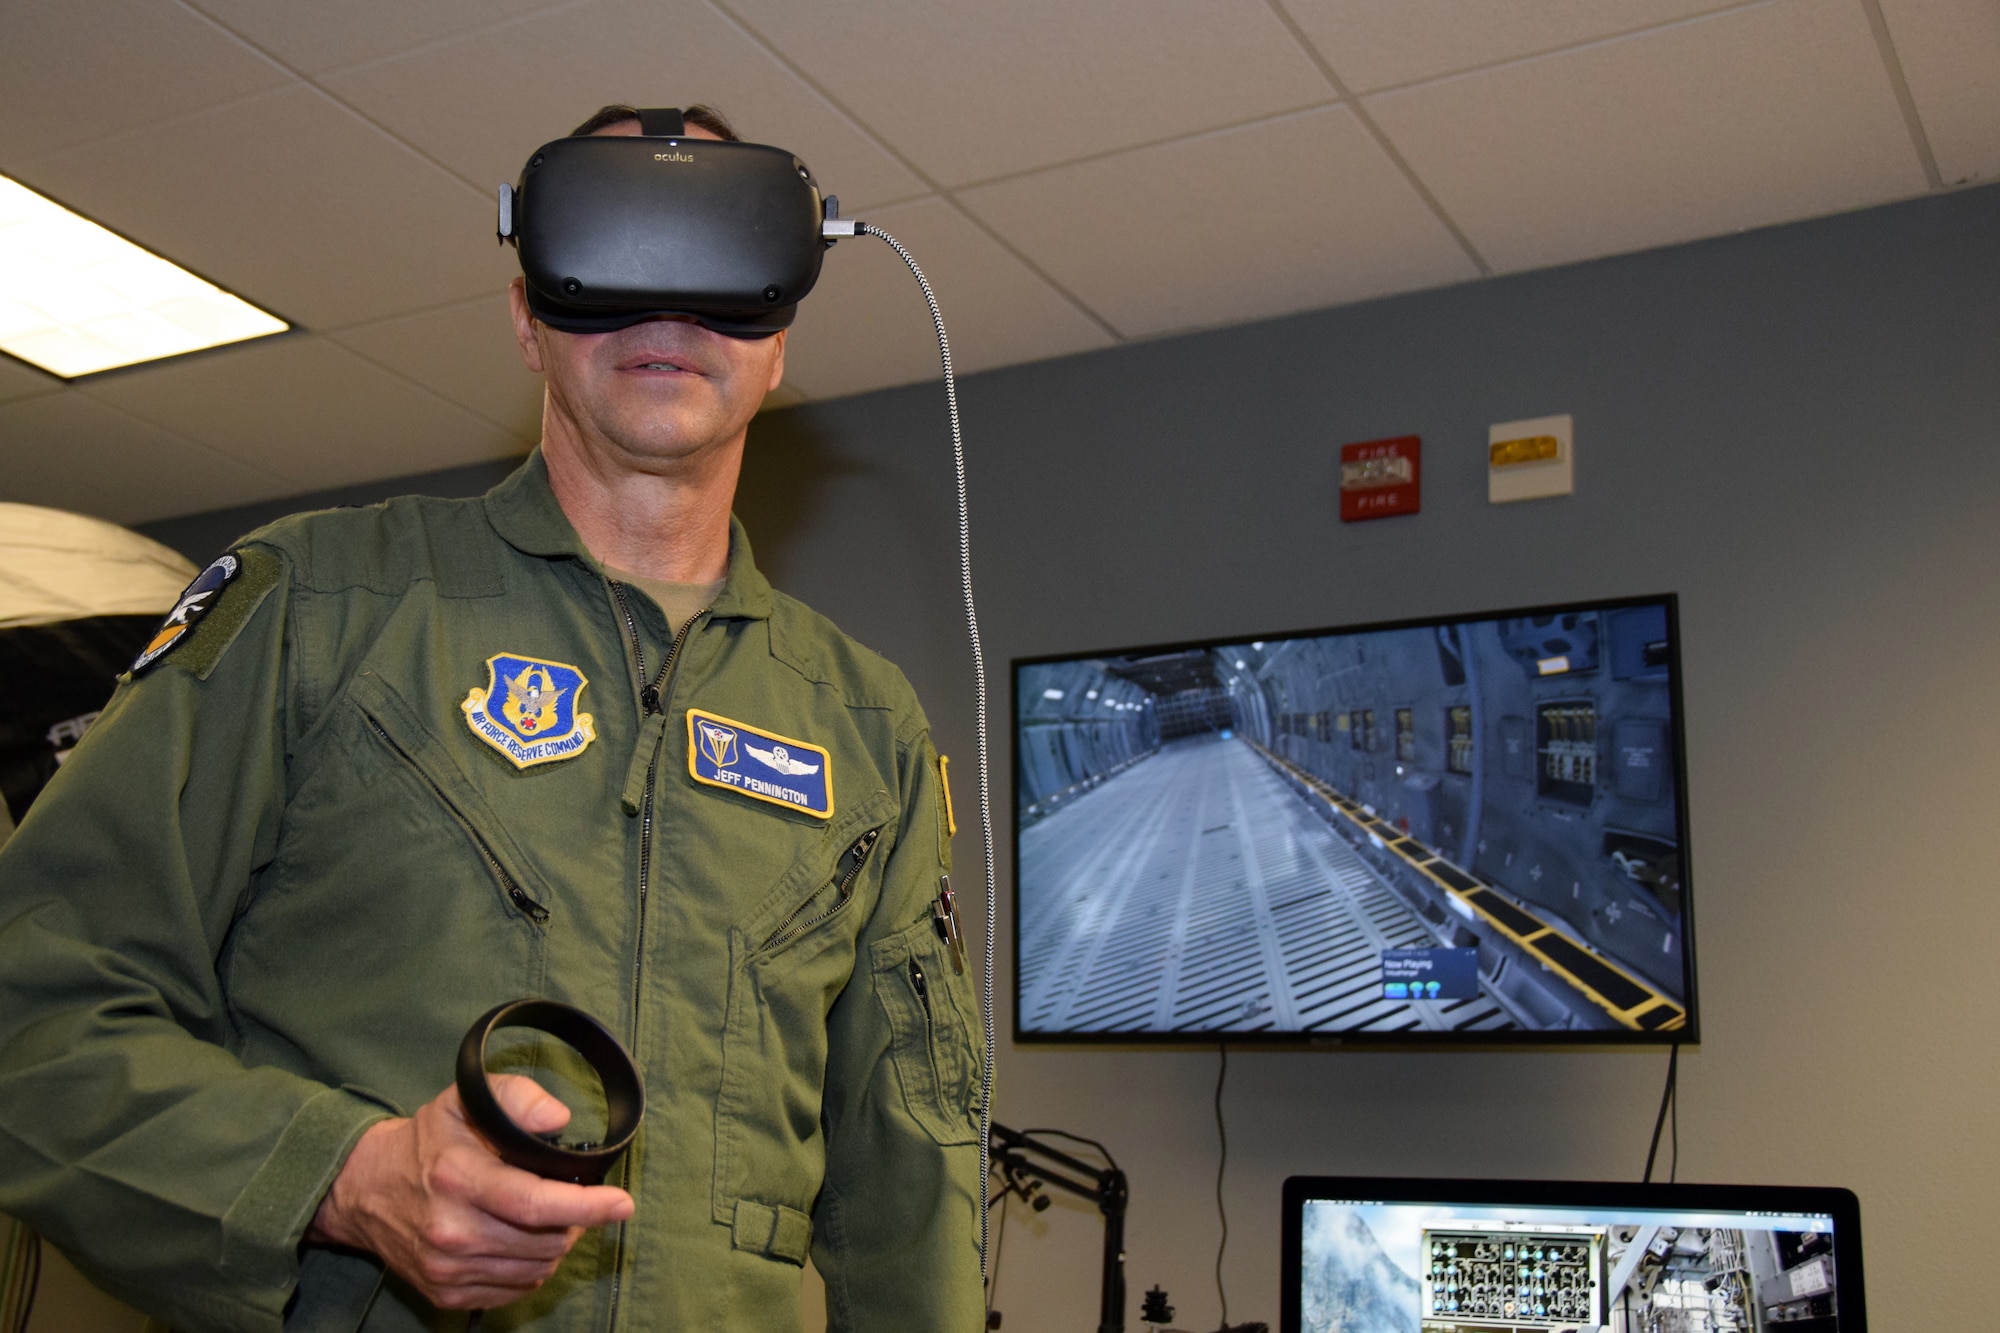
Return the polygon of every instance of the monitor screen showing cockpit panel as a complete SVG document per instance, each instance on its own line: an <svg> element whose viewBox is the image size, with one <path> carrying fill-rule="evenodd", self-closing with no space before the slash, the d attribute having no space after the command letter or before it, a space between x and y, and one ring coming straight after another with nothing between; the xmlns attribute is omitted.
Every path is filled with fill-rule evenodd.
<svg viewBox="0 0 2000 1333"><path fill-rule="evenodd" d="M1864 1326L1857 1202L1851 1192L1835 1189L1295 1177L1286 1183L1283 1228L1284 1333L1559 1333L1795 1330L1801 1333L1860 1333Z"/></svg>
<svg viewBox="0 0 2000 1333"><path fill-rule="evenodd" d="M1023 1040L1139 1041L1208 1038L1397 1042L1686 1042L1696 1039L1676 599L1664 596L1014 662L1017 1036Z"/></svg>

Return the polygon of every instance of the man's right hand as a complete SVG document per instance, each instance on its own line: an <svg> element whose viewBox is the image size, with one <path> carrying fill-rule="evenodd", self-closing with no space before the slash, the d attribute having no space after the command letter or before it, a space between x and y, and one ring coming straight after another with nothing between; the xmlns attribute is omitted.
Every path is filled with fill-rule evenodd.
<svg viewBox="0 0 2000 1333"><path fill-rule="evenodd" d="M624 1189L546 1180L503 1163L467 1121L455 1087L449 1087L410 1118L382 1121L363 1133L317 1211L306 1239L372 1251L439 1309L491 1309L526 1296L549 1277L585 1229L620 1222L632 1216L634 1202ZM569 1109L529 1078L503 1074L492 1079L496 1097L513 1121L534 1134L553 1133L569 1121Z"/></svg>

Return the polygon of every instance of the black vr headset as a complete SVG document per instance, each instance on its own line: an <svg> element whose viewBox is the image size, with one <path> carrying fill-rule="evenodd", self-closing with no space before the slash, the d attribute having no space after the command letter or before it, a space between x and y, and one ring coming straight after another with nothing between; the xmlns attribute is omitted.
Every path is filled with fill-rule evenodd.
<svg viewBox="0 0 2000 1333"><path fill-rule="evenodd" d="M765 145L687 137L679 109L640 110L641 136L566 137L545 144L530 156L517 187L500 186L498 235L517 244L531 313L554 328L574 333L605 333L663 315L686 315L713 331L739 337L763 337L789 326L819 274L828 235L854 234L855 223L838 223L838 199L821 195L809 169L791 152Z"/></svg>

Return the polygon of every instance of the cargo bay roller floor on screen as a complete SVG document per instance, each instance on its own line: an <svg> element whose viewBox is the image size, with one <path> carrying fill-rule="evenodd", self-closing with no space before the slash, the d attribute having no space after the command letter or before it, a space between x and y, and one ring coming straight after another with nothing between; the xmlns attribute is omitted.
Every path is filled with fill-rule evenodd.
<svg viewBox="0 0 2000 1333"><path fill-rule="evenodd" d="M1686 1040L1691 1036L1689 967L1671 599L1657 598L1437 624L1407 624L1255 641L1016 663L1018 1033L1024 1040L1156 1038L1227 1033L1262 1039L1453 1040Z"/></svg>
<svg viewBox="0 0 2000 1333"><path fill-rule="evenodd" d="M1037 882L1084 881L1096 886L1088 895L1054 897L1055 913L1024 921L1021 962L1024 1024L1042 1031L1397 1029L1476 1029L1511 1026L1507 1012L1489 995L1454 1002L1385 1001L1379 979L1381 950L1430 946L1434 936L1369 866L1290 790L1274 767L1247 742L1210 734L1175 743L1023 833L1022 873Z"/></svg>

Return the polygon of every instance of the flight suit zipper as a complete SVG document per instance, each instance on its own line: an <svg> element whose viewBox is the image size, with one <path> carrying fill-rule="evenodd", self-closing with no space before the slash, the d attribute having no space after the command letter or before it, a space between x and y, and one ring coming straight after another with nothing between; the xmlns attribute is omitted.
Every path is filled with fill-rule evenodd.
<svg viewBox="0 0 2000 1333"><path fill-rule="evenodd" d="M643 642L623 584L609 580L609 586L623 616L633 650L636 678L640 684L638 699L645 719L663 713L681 650L697 622L707 613L707 607L689 619L675 636L657 674L649 684L646 680L646 666ZM653 753L649 760L640 808L641 830L641 857L637 889L638 901L637 942L633 980L633 1042L637 1040L637 1020L643 966L646 913L649 891L654 795L663 730L655 740Z"/></svg>
<svg viewBox="0 0 2000 1333"><path fill-rule="evenodd" d="M475 845L511 903L537 925L546 924L550 917L549 910L525 892L500 862L485 839L431 777L373 716L368 716L369 724L381 740L409 766L433 792L442 806L452 815Z"/></svg>
<svg viewBox="0 0 2000 1333"><path fill-rule="evenodd" d="M664 713L682 647L697 622L709 612L707 606L690 618L673 639L656 676L648 683L643 642L624 585L614 580L606 580L624 621L631 644L642 720ZM641 845L637 893L635 957L632 981L632 1024L628 1039L633 1050L637 1050L652 845L653 841L654 791L664 730L660 729L654 739L653 753L648 762L639 813ZM606 1329L616 1329L619 1313L627 1222L619 1224ZM625 1162L626 1182L630 1183L630 1157Z"/></svg>
<svg viewBox="0 0 2000 1333"><path fill-rule="evenodd" d="M870 857L882 831L877 827L864 833L843 853L842 862L852 858L851 863L836 885L834 901L815 915L801 922L800 918L818 895L814 895L801 902L765 940L760 949L769 951L819 926L840 912L852 898L854 885Z"/></svg>
<svg viewBox="0 0 2000 1333"><path fill-rule="evenodd" d="M927 1031L932 1027L934 1017L925 973L919 961L913 958L909 961L908 970L913 990L921 1002L925 1013Z"/></svg>

